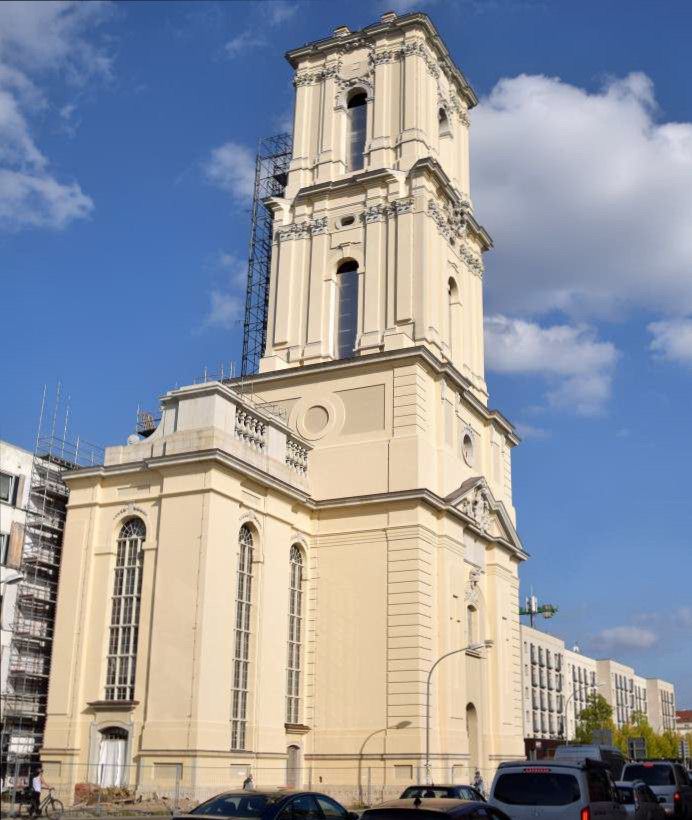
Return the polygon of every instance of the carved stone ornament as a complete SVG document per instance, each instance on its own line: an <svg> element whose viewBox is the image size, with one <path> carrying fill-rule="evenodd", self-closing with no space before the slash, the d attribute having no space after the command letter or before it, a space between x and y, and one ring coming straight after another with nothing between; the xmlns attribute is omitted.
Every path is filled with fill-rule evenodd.
<svg viewBox="0 0 692 820"><path fill-rule="evenodd" d="M283 241L306 238L312 235L317 235L326 232L327 228L327 217L321 217L310 219L283 227L276 228L276 237L279 241Z"/></svg>
<svg viewBox="0 0 692 820"><path fill-rule="evenodd" d="M468 585L465 594L465 600L471 604L476 604L479 598L480 592L479 584L482 573L480 569L476 568L470 571Z"/></svg>
<svg viewBox="0 0 692 820"><path fill-rule="evenodd" d="M462 499L459 505L459 509L473 520L481 531L487 532L489 528L491 519L491 508L487 493L484 487L480 485L474 488L473 492Z"/></svg>
<svg viewBox="0 0 692 820"><path fill-rule="evenodd" d="M331 78L338 78L341 70L341 61L315 71L302 72L295 75L293 79L293 83L295 87L315 84Z"/></svg>
<svg viewBox="0 0 692 820"><path fill-rule="evenodd" d="M371 223L385 220L386 218L393 217L410 212L413 207L413 199L404 198L406 199L395 200L389 203L379 203L368 207L364 214L365 223Z"/></svg>

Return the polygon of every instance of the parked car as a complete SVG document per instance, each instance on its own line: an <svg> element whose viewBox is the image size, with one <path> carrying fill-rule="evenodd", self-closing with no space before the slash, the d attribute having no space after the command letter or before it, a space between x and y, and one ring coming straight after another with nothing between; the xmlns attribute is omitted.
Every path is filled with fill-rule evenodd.
<svg viewBox="0 0 692 820"><path fill-rule="evenodd" d="M609 769L603 762L587 759L570 761L541 761L537 763L522 761L505 762L500 764L493 781L488 800L489 804L500 808L515 820L537 820L543 818L554 820L626 820L627 814L624 806L620 804L616 786Z"/></svg>
<svg viewBox="0 0 692 820"><path fill-rule="evenodd" d="M252 818L256 820L331 820L357 820L358 815L349 811L335 800L321 793L306 791L292 791L284 789L267 790L257 789L231 791L220 794L199 805L187 815L175 815L179 818L192 816L233 817Z"/></svg>
<svg viewBox="0 0 692 820"><path fill-rule="evenodd" d="M422 785L408 786L400 796L401 799L405 799L418 797L425 798L447 798L467 800L473 800L485 802L483 795L475 788L469 785L447 784L436 784L432 785Z"/></svg>
<svg viewBox="0 0 692 820"><path fill-rule="evenodd" d="M664 808L666 815L692 820L692 787L686 770L680 763L662 760L648 760L629 763L624 767L621 779L628 781L641 780L649 786Z"/></svg>
<svg viewBox="0 0 692 820"><path fill-rule="evenodd" d="M610 768L613 778L616 782L621 779L622 769L628 760L617 747L595 744L591 745L583 744L570 744L556 747L554 757L557 761L570 760L582 760L587 759L600 760Z"/></svg>
<svg viewBox="0 0 692 820"><path fill-rule="evenodd" d="M412 799L403 799L388 801L370 809L365 810L361 815L361 820L455 820L459 818L465 820L511 820L505 812L482 801L470 801L447 798L426 798L416 797Z"/></svg>
<svg viewBox="0 0 692 820"><path fill-rule="evenodd" d="M625 807L629 818L636 820L665 820L665 812L657 797L643 781L616 781L621 804Z"/></svg>

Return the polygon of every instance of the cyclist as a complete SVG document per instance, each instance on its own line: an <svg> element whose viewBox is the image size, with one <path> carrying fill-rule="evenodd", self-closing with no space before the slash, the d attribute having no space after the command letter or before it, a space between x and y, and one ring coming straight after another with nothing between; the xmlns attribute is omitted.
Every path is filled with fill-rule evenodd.
<svg viewBox="0 0 692 820"><path fill-rule="evenodd" d="M43 770L39 767L36 771L31 783L31 792L30 817L36 817L40 816L41 810L41 793L44 788L48 789L52 788L43 780Z"/></svg>

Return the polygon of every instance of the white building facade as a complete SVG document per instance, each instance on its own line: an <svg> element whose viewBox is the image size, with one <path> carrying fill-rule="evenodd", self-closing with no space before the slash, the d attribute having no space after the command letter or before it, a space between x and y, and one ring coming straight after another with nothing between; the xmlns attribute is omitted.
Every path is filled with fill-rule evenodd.
<svg viewBox="0 0 692 820"><path fill-rule="evenodd" d="M525 737L536 739L574 739L579 716L591 695L600 693L613 708L613 721L619 729L631 722L636 713L644 714L655 731L660 732L675 729L675 692L673 684L659 679L647 679L636 674L634 669L612 659L597 660L581 653L577 648L567 649L564 640L522 624L523 709Z"/></svg>

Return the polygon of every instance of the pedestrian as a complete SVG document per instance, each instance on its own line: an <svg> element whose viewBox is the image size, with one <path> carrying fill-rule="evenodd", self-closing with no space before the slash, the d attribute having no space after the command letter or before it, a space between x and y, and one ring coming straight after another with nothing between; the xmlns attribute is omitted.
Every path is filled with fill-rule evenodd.
<svg viewBox="0 0 692 820"><path fill-rule="evenodd" d="M50 788L43 780L43 769L38 767L31 782L31 791L30 814L31 817L38 817L40 813L41 793L44 788Z"/></svg>
<svg viewBox="0 0 692 820"><path fill-rule="evenodd" d="M484 785L484 781L479 769L476 769L474 778L473 783L474 788L485 798Z"/></svg>
<svg viewBox="0 0 692 820"><path fill-rule="evenodd" d="M253 777L251 772L245 779L242 786L243 790L253 790L254 786Z"/></svg>

